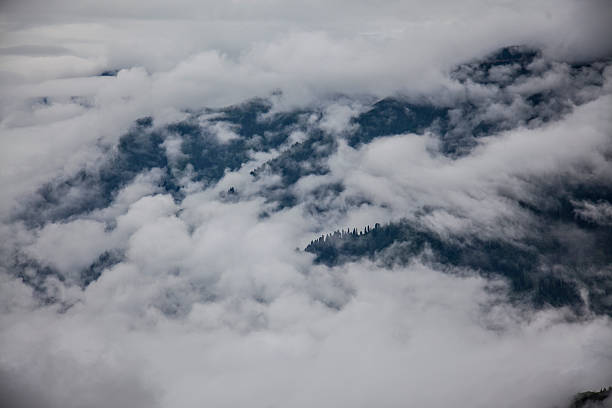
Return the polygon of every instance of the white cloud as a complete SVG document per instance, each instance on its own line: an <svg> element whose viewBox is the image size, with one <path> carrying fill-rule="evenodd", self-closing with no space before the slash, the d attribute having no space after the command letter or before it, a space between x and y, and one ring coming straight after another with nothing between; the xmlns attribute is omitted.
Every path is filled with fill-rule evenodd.
<svg viewBox="0 0 612 408"><path fill-rule="evenodd" d="M31 245L25 248L26 253L43 265L48 265L58 269L69 279L78 282L79 272L94 262L101 253L112 246L105 231L105 225L99 222L86 220L76 220L65 223L56 223L48 224L39 232L35 242Z"/></svg>
<svg viewBox="0 0 612 408"><path fill-rule="evenodd" d="M558 312L542 312L531 316L527 323L516 319L518 311L506 306L494 306L494 298L485 292L483 279L446 276L415 264L406 269L382 270L370 265L351 264L343 270L341 279L352 286L354 293L341 310L329 309L300 290L287 290L263 304L238 296L222 301L196 303L183 320L166 319L151 308L162 287L170 288L170 281L145 279L146 272L116 268L85 292L81 303L61 316L42 310L20 312L18 320L3 318L2 355L8 365L38 382L30 389L67 406L83 406L79 395L87 391L92 399L87 406L105 406L108 382L133 382L157 391L143 394L161 406L241 405L340 406L375 403L387 406L401 406L410 403L444 408L459 401L470 406L551 406L564 403L574 391L604 385L611 375L606 345L611 341L612 327L607 319L597 319L587 323L564 323ZM45 344L36 355L38 369L31 371L29 360L18 359L19 350L29 350ZM104 365L90 372L91 381L67 380L102 360ZM129 388L114 390L119 401L130 397ZM118 315L115 308L122 304L131 306ZM62 394L55 391L58 382L65 383ZM37 322L36 330L22 321ZM43 377L43 373L53 373L53 378ZM27 344L16 341L27 336ZM114 279L117 286L107 286Z"/></svg>
<svg viewBox="0 0 612 408"><path fill-rule="evenodd" d="M320 128L329 133L337 133L354 131L355 127L351 123L351 119L355 118L364 109L359 106L352 106L349 104L333 104L325 108L323 116L319 124Z"/></svg>
<svg viewBox="0 0 612 408"><path fill-rule="evenodd" d="M226 143L234 139L240 138L239 136L235 131L235 126L233 126L229 123L225 122L216 122L209 127L213 133L221 143Z"/></svg>
<svg viewBox="0 0 612 408"><path fill-rule="evenodd" d="M609 144L609 135L612 130L612 121L607 111L612 101L608 95L579 107L565 119L537 129L520 128L484 140L472 154L459 159L451 159L436 153L436 140L433 136L408 134L378 139L356 151L342 142L338 153L330 159L331 174L303 179L298 185L300 196L307 199L309 192L322 184L341 181L347 188L338 199L338 207L346 198L363 197L376 206L389 208L386 216L377 215L367 223L379 222L404 217L412 218L413 214L425 207L438 208L451 214L443 216L440 212L428 218L430 223L436 221L442 232L449 228L456 233L465 232L465 222L484 233L519 236L526 220L520 222L521 210L504 194L510 194L524 200L534 199L529 180L562 173L569 178L580 178L582 165L592 166L591 178L605 180L610 176L610 166L604 156ZM467 218L458 224L457 216Z"/></svg>
<svg viewBox="0 0 612 408"><path fill-rule="evenodd" d="M391 270L366 262L331 268L313 265L311 255L297 249L321 232L413 216L425 208L432 210L418 220L441 234L473 233L514 239L534 228L529 217L510 197L537 201L529 181L549 177L610 179L610 67L601 89L581 89L581 106L561 120L536 128L518 128L481 141L471 154L455 160L441 155L434 135L396 134L354 150L340 139L362 107L359 102L396 93L424 96L445 104L470 97L487 103L481 117L493 120L520 118L522 98L509 105L496 103L500 89L468 83L464 88L447 77L453 65L509 44L537 45L553 58L575 60L610 55L609 5L604 2L553 1L383 2L218 1L130 2L29 1L5 3L0 23L0 183L4 189L0 203L0 269L0 386L12 388L13 400L32 393L32 400L17 403L63 407L330 406L458 406L489 407L562 406L574 392L610 385L612 324L605 316L570 322L563 309L535 311L507 302L502 284L459 269L446 275L418 262ZM157 127L185 117L181 110L228 104L275 92L275 111L312 104L322 111L307 122L337 137L340 149L329 160L330 174L302 178L292 189L301 204L278 212L259 195L264 188L279 184L278 174L254 180L248 173L280 152L252 153L253 160L207 189L183 173L185 200L176 200L159 186L164 174L159 168L141 174L120 190L108 207L33 230L11 220L14 209L25 205L24 197L48 181L96 168L137 117L153 115ZM44 265L52 265L66 281L51 276L42 284L59 302L43 306L35 292L11 274L12 255L22 252ZM568 67L560 61L548 73L507 89L511 95L527 94L566 84ZM117 251L119 259L83 290L71 283L105 250ZM314 216L304 211L316 188L339 181L346 189L328 201L330 212ZM609 204L583 201L575 203L577 217L608 226ZM225 122L203 122L223 143L237 138L237 130ZM168 137L163 145L171 163L183 157L177 135ZM239 200L224 200L220 195L235 186ZM308 132L292 131L290 142L305 140ZM120 69L116 77L94 77L107 69ZM84 191L76 188L63 200L77 200Z"/></svg>

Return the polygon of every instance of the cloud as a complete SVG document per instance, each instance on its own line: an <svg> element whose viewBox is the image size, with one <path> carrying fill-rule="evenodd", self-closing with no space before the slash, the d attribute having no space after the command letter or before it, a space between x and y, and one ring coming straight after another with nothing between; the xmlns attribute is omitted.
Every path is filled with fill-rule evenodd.
<svg viewBox="0 0 612 408"><path fill-rule="evenodd" d="M313 264L313 255L301 250L317 235L338 229L406 219L448 240L468 237L517 242L549 231L579 259L597 239L609 237L610 205L601 186L610 185L611 71L608 61L582 66L574 64L611 56L610 5L603 1L492 1L376 2L222 1L136 2L28 1L2 3L0 84L0 396L18 406L81 407L310 406L457 406L489 407L564 406L575 392L610 385L612 324L607 315L587 309L581 317L565 308L539 307L513 300L507 283L465 268L431 265L425 252L394 268L366 259L331 268ZM449 132L436 122L419 134L401 132L353 146L344 137L361 129L357 119L381 98L391 96L448 113ZM458 64L477 60L500 46L521 44L540 49L524 75L521 63L501 65L480 73L479 62L456 69ZM546 265L554 276L594 279L605 297L608 265L577 272L562 260ZM271 108L263 113L240 108L219 113L203 109L242 102L254 96L270 98ZM569 203L571 218L549 227L532 209L548 212L564 198ZM220 157L201 153L213 148L233 165L220 164L214 176L197 174ZM482 122L500 125L479 135L474 129ZM466 144L454 155L444 148L453 141ZM179 122L197 127L193 134L181 134ZM295 181L281 172L284 164L294 166ZM242 150L229 149L248 134ZM587 232L569 222L589 224Z"/></svg>
<svg viewBox="0 0 612 408"><path fill-rule="evenodd" d="M67 278L75 279L79 271L88 266L103 252L111 246L104 231L105 227L103 223L85 220L77 220L63 224L48 224L40 231L35 243L24 249L30 256L42 264L48 264L64 272Z"/></svg>
<svg viewBox="0 0 612 408"><path fill-rule="evenodd" d="M610 103L610 97L606 96L578 108L564 120L536 129L519 128L496 137L481 140L481 144L471 155L455 160L435 153L437 141L434 137L409 134L379 139L357 150L341 145L339 152L330 159L331 174L303 180L298 185L304 197L318 185L340 180L346 187L339 200L355 196L365 197L371 204L389 207L392 217L410 217L414 212L426 207L451 209L453 214L460 214L483 228L487 223L492 228L491 232L500 228L499 222L506 217L513 218L522 211L502 193L510 192L521 200L531 200L530 180L564 172L570 178L589 177L580 173L580 167L588 162L593 168L592 177L608 180L610 165L603 156L609 147L610 119L607 110Z"/></svg>
<svg viewBox="0 0 612 408"><path fill-rule="evenodd" d="M106 406L110 391L120 404L169 406L236 405L344 406L357 404L450 406L459 400L469 406L551 406L564 404L577 391L607 385L612 375L607 347L612 337L612 325L607 317L569 322L563 309L535 311L507 304L504 285L460 270L449 276L416 261L403 268L388 269L366 262L331 268L312 265L310 255L294 250L297 244L311 238L318 225L300 206L260 217L270 206L261 197L227 203L218 197L234 180L244 182L239 173L228 173L218 186L191 193L179 204L168 194L155 194L155 172L138 177L119 194L109 208L83 216L115 224L111 231L102 230L99 221L75 221L61 225L49 224L40 233L34 246L42 259L76 262L66 252L87 256L89 245L104 249L87 231L124 249L125 257L83 290L64 295L71 306L60 313L56 304L38 308L24 285L13 279L3 282L9 312L2 314L2 357L17 389L29 388L52 406ZM486 141L471 155L454 161L438 154L432 136L402 135L378 140L357 150L343 146L331 160L332 177L341 177L350 194L368 194L373 203L392 206L350 209L344 220L378 220L396 215L412 205L432 204L465 212L458 219L443 211L431 214L430 225L463 231L466 220L494 223L499 215L516 216L516 209L496 194L498 186L515 178L520 193L521 177L552 174L588 159L597 164L595 152L607 144L606 98L582 106L564 120L540 129L520 129ZM29 361L18 357L30 349L39 350ZM584 135L579 144L570 138L575 132Z"/></svg>
<svg viewBox="0 0 612 408"><path fill-rule="evenodd" d="M16 46L1 48L0 50L0 54L7 55L21 55L38 56L42 56L63 55L70 54L70 50L64 47L58 46L46 46L26 45L21 46Z"/></svg>
<svg viewBox="0 0 612 408"><path fill-rule="evenodd" d="M583 201L574 203L576 207L575 212L577 216L587 221L602 225L607 226L612 224L612 204L605 202L594 202Z"/></svg>
<svg viewBox="0 0 612 408"><path fill-rule="evenodd" d="M376 402L388 406L403 406L406 402L444 407L458 400L471 406L551 406L564 403L574 391L607 383L611 374L607 348L612 332L608 319L598 319L585 323L566 323L558 312L546 311L530 316L526 322L517 318L522 312L496 303L495 297L485 291L486 281L478 278L451 277L415 264L405 269L383 270L367 264L353 264L342 271L341 281L351 285L354 293L340 310L329 308L298 290L289 288L263 304L239 295L220 301L196 302L183 319L168 319L155 310L159 287L171 288L171 281L147 278L144 271L122 269L106 274L85 292L81 303L62 315L42 309L4 316L3 360L21 370L35 380L28 388L47 397L46 401L78 406L84 397L86 406L106 406L110 390L119 403L137 398L134 404L156 403L162 406L241 405L250 401L251 405L338 406ZM20 350L44 346L35 357L37 366L18 358ZM108 362L90 371L93 378L77 375L96 361ZM141 394L141 387L129 385L135 382L157 392ZM313 277L312 285L329 285ZM16 341L26 337L32 339L26 344ZM38 321L36 329L24 322ZM73 362L62 360L67 352ZM325 275L332 271L311 271ZM122 314L115 307L124 304ZM129 379L138 368L136 379ZM356 390L347 394L346 387Z"/></svg>

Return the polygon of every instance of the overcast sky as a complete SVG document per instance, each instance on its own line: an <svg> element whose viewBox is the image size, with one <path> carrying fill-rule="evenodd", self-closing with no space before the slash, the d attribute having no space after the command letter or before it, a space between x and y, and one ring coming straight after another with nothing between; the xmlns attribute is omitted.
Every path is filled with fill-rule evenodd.
<svg viewBox="0 0 612 408"><path fill-rule="evenodd" d="M414 218L424 208L435 209L418 221L443 237L469 235L518 240L538 229L530 215L511 198L532 204L543 200L533 181L566 179L575 184L612 179L612 65L612 7L607 0L327 1L233 0L123 1L9 0L0 2L0 270L0 396L17 408L186 407L563 407L575 392L612 385L612 323L608 317L592 315L577 320L567 309L538 309L508 300L507 283L466 270L437 270L420 257L393 269L365 260L331 268L313 263L313 256L301 250L313 238L336 229ZM161 169L152 169L136 176L104 208L32 226L14 215L33 203L32 195L46 182L66 179L83 170L95 172L116 148L117 143L139 117L152 115L157 129L186 117L185 111L230 105L255 97L272 97L275 112L314 108L306 133L292 133L290 142L303 140L308 132L323 131L338 139L338 149L328 159L329 173L301 178L292 188L298 205L277 212L261 192L279 183L278 176L266 175L256 180L249 173L283 150L254 154L239 170L227 172L217 185L207 186L183 174L185 199L178 201L160 187ZM396 94L446 107L470 97L487 106L481 116L522 124L523 94L553 86L571 105L569 112L542 126L518 126L481 141L466 157L452 158L443 155L435 135L396 134L357 148L351 147L341 138L354 130L350 120L364 111L369 101ZM511 89L457 83L449 74L454 67L511 44L538 47L551 69ZM22 274L37 274L36 265L58 271L43 282L54 301L43 303L12 269L17 260L27 259ZM99 279L83 289L77 284L79 273L106 251L121 253L121 260L105 269ZM611 202L577 202L577 216L601 226L612 225ZM569 73L569 63L601 61L601 84L582 87ZM325 203L328 212L317 218L306 212L318 188L336 183L344 184L343 193ZM230 123L213 123L203 115L199 123L224 143L238 137ZM163 143L170 167L180 154L181 137L169 135ZM89 192L79 186L62 200L76 202ZM241 193L238 201L220 199L231 186ZM500 104L510 94L515 104Z"/></svg>

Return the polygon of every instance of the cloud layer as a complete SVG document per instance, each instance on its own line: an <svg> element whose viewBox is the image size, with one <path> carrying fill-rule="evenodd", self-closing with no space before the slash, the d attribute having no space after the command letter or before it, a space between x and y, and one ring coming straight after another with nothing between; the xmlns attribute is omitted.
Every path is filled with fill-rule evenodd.
<svg viewBox="0 0 612 408"><path fill-rule="evenodd" d="M0 29L0 185L0 398L17 407L236 407L369 406L564 407L575 393L612 384L611 260L605 249L612 241L612 115L612 37L608 23L612 9L606 1L435 2L219 2L82 2L4 1ZM303 249L311 240L334 230L404 222L449 245L506 245L537 256L529 272L556 291L558 283L572 285L580 304L534 302L540 288L518 291L507 275L473 267L484 263L443 262L427 244L412 254L399 241L368 257L354 257L330 267ZM491 254L481 250L478 262Z"/></svg>

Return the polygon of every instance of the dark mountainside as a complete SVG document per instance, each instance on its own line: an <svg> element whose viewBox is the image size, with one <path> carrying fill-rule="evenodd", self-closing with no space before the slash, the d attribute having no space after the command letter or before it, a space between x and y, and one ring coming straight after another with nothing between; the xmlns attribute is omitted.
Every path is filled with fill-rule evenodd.
<svg viewBox="0 0 612 408"><path fill-rule="evenodd" d="M580 393L575 396L573 401L569 408L595 408L600 407L605 408L610 402L611 404L610 397L612 393L612 387L608 387L599 391L589 391Z"/></svg>
<svg viewBox="0 0 612 408"><path fill-rule="evenodd" d="M373 228L367 227L363 230L336 231L313 240L304 250L315 255L315 262L333 266L367 257L391 266L395 264L405 265L420 255L425 262L450 271L451 267L466 268L477 271L486 276L501 276L507 279L514 293L518 295L529 295L536 306L572 307L579 311L584 304L579 291L585 286L588 290L591 310L597 313L611 314L609 299L612 292L612 278L608 275L589 275L582 272L594 269L605 269L612 261L612 254L608 250L612 244L612 232L609 228L593 233L597 237L592 252L578 259L571 256L571 247L545 233L523 242L514 242L499 240L484 240L478 237L458 237L452 240L445 239L433 232L405 220L381 226L377 223ZM572 265L565 275L559 275L555 269Z"/></svg>
<svg viewBox="0 0 612 408"><path fill-rule="evenodd" d="M280 182L258 192L278 210L299 205L293 186L305 176L329 174L328 159L337 151L340 141L356 149L379 138L405 133L432 133L439 140L439 153L452 160L469 155L481 139L514 128L534 128L562 118L576 106L590 101L580 90L587 86L598 90L603 84L603 63L569 64L547 60L539 51L523 47L507 47L482 60L461 65L451 72L451 77L466 90L450 102L392 96L364 105L364 109L350 120L351 131L338 135L312 125L325 114L323 106L284 112L274 112L272 103L265 99L255 99L236 106L189 112L186 120L159 127L151 117L140 118L115 146L102 146L108 157L92 169L83 169L71 177L52 180L39 188L26 207L15 212L14 218L33 229L51 222L63 222L108 206L116 198L119 191L144 172L160 171L159 189L172 195L178 203L184 198L182 179L187 175L206 186L213 186L228 171L238 170L258 152L278 153L250 173L254 181L267 175L279 175ZM578 184L556 176L529 181L534 192L532 201L507 194L507 199L534 221L531 235L518 241L510 237L490 239L467 235L443 238L419 222L418 218L433 210L425 208L411 220L405 219L359 231L337 231L314 240L304 249L314 255L314 262L331 266L366 258L389 265L409 263L415 256L444 270L457 267L507 279L513 294L519 297L527 296L539 307L570 307L578 313L585 312L588 301L589 312L612 315L612 225L580 216L580 204L587 201L603 204L612 204L612 180L592 177L585 168L585 176ZM39 265L22 253L13 253L7 268L32 285L46 302L54 300L41 283L45 277L57 273L51 267ZM329 202L341 194L345 187L339 181L315 191L315 199L303 207L314 216L325 213ZM92 265L82 271L80 283L84 288L96 279L103 270L121 260L123 254L106 252ZM533 78L540 78L552 72L566 78L561 83L551 82L537 90L523 85ZM224 125L238 136L224 142L215 135L215 125ZM585 238L586 246L559 238L560 229ZM180 140L180 153L170 160L166 143L175 139ZM360 197L350 197L344 205L355 206L365 202ZM242 192L232 189L225 198L239 200ZM488 90L492 97L469 91L475 87ZM296 142L289 138L293 132L302 132L304 137ZM488 110L494 102L497 107L495 116ZM32 268L38 272L34 275L23 272Z"/></svg>

